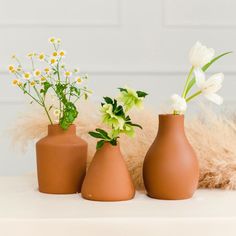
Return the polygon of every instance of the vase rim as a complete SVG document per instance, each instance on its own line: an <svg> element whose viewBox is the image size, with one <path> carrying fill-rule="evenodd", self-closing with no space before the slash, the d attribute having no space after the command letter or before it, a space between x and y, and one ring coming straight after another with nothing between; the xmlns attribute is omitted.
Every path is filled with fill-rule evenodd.
<svg viewBox="0 0 236 236"><path fill-rule="evenodd" d="M72 124L65 130L61 128L59 124L51 124L49 125L48 126L48 133L51 134L55 135L66 134L75 134L76 132L76 125Z"/></svg>
<svg viewBox="0 0 236 236"><path fill-rule="evenodd" d="M177 114L179 115L171 114L159 114L159 117L183 117L186 115L182 114Z"/></svg>

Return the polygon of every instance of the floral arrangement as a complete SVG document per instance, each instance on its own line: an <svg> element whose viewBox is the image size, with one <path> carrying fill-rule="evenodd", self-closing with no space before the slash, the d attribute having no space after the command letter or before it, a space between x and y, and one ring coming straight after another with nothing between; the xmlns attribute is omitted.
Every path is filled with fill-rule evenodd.
<svg viewBox="0 0 236 236"><path fill-rule="evenodd" d="M120 92L116 100L109 97L104 97L104 101L101 105L102 122L110 128L109 132L102 129L97 128L95 132L88 132L92 137L100 139L97 143L96 149L100 149L103 146L105 142L108 142L114 146L116 146L120 134L125 134L131 137L134 136L135 130L134 132L134 127L142 128L140 125L133 123L129 115L125 114L129 111L134 107L142 108L144 99L148 94L142 91L136 91L132 89L128 88L119 88Z"/></svg>
<svg viewBox="0 0 236 236"><path fill-rule="evenodd" d="M87 75L79 75L79 69L68 70L64 62L66 52L61 49L61 40L54 37L52 37L48 40L52 47L52 51L49 55L43 52L39 53L30 52L27 56L31 64L31 69L29 70L24 69L20 61L16 55L11 56L16 61L16 65L9 65L8 70L15 77L12 81L13 85L18 87L23 93L27 95L35 102L43 108L49 120L50 124L58 123L63 129L67 129L74 121L78 115L78 111L75 104L81 97L86 99L91 92L86 86L81 86L82 82L87 79ZM53 121L50 112L53 108L54 112L54 116L57 118ZM56 98L52 101L47 101L47 95Z"/></svg>
<svg viewBox="0 0 236 236"><path fill-rule="evenodd" d="M201 94L205 96L209 100L220 106L223 102L223 98L216 93L221 89L224 78L224 73L218 73L213 75L206 80L206 75L204 72L215 62L219 59L226 55L232 52L226 52L214 58L215 53L214 49L208 48L200 43L201 42L196 42L194 46L191 49L189 55L190 62L192 66L187 77L183 91L181 96L177 94L172 95L171 100L171 112L175 115L183 114L187 108L187 103ZM195 83L197 87L197 91L190 95L189 94Z"/></svg>

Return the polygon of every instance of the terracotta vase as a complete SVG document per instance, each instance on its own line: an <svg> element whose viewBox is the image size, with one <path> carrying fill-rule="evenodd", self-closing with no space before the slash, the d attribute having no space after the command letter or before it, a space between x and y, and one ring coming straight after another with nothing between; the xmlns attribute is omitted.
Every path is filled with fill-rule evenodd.
<svg viewBox="0 0 236 236"><path fill-rule="evenodd" d="M122 201L131 199L135 196L135 191L133 183L125 162L121 153L119 145L113 146L109 143L105 143L101 149L97 150L88 170L82 186L82 197L89 200L100 201Z"/></svg>
<svg viewBox="0 0 236 236"><path fill-rule="evenodd" d="M63 130L59 125L48 125L48 135L40 140L36 143L37 167L39 190L40 192L54 194L70 194L80 192L81 190L82 183L86 173L87 147L87 143L82 139L76 136L76 125L71 125L67 130Z"/></svg>
<svg viewBox="0 0 236 236"><path fill-rule="evenodd" d="M154 141L146 155L143 166L143 175L144 183L148 196L159 199L174 200L186 199L191 198L198 186L199 172L199 168L197 158L185 135L184 126L184 115L159 115L159 128L158 133Z"/></svg>

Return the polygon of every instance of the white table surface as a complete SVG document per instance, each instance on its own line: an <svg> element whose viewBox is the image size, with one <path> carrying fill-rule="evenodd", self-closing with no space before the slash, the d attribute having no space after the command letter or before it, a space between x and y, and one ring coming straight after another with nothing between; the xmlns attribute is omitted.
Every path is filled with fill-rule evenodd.
<svg viewBox="0 0 236 236"><path fill-rule="evenodd" d="M153 235L164 236L176 235L187 236L194 235L219 236L236 235L236 191L208 190L198 190L192 199L179 201L169 201L157 200L149 198L143 192L137 192L134 200L123 202L95 202L82 199L79 194L67 195L51 195L39 193L37 189L36 177L32 176L24 176L20 177L0 177L0 236L42 236L63 236L71 236L78 235L85 236L95 235L123 236Z"/></svg>

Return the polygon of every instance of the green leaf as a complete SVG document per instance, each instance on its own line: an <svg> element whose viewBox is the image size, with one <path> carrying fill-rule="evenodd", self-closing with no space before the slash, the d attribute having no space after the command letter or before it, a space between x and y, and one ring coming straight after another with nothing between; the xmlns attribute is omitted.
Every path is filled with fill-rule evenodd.
<svg viewBox="0 0 236 236"><path fill-rule="evenodd" d="M95 138L103 139L103 136L99 133L91 131L87 133L90 133L88 134Z"/></svg>
<svg viewBox="0 0 236 236"><path fill-rule="evenodd" d="M121 91L119 92L128 92L127 89L123 88L117 88Z"/></svg>
<svg viewBox="0 0 236 236"><path fill-rule="evenodd" d="M47 81L43 83L43 89L40 90L40 93L44 93L42 94L46 95L49 88L52 87L52 84Z"/></svg>
<svg viewBox="0 0 236 236"><path fill-rule="evenodd" d="M105 142L105 140L101 140L97 142L96 148L97 150L101 149Z"/></svg>
<svg viewBox="0 0 236 236"><path fill-rule="evenodd" d="M109 97L104 97L105 102L108 104L113 104L113 100Z"/></svg>
<svg viewBox="0 0 236 236"><path fill-rule="evenodd" d="M109 142L114 146L118 145L117 144L117 140L118 136L116 139L113 139Z"/></svg>
<svg viewBox="0 0 236 236"><path fill-rule="evenodd" d="M136 92L139 98L140 97L145 97L149 94L147 93L142 91L138 91Z"/></svg>
<svg viewBox="0 0 236 236"><path fill-rule="evenodd" d="M202 67L202 69L204 72L215 62L226 55L230 54L231 53L233 52L231 50L230 52L226 52L221 54L218 56L214 58L208 63ZM196 80L194 76L189 83L186 91L186 97L188 93L193 86L196 82Z"/></svg>
<svg viewBox="0 0 236 236"><path fill-rule="evenodd" d="M104 139L108 139L109 141L110 137L109 138L108 134L105 130L97 128L96 131L101 134L104 138Z"/></svg>
<svg viewBox="0 0 236 236"><path fill-rule="evenodd" d="M143 129L141 125L133 123L130 123L131 126L137 127L141 129Z"/></svg>

